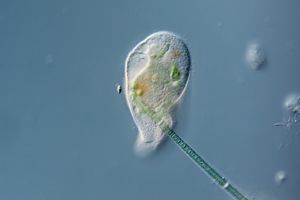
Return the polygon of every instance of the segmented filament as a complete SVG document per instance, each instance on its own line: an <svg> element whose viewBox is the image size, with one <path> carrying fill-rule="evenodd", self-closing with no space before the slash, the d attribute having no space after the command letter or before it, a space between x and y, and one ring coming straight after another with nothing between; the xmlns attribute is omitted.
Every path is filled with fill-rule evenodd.
<svg viewBox="0 0 300 200"><path fill-rule="evenodd" d="M242 194L231 184L222 176L217 172L195 151L166 124L161 118L146 105L144 103L140 98L136 98L136 100L139 106L158 124L181 149L188 157L194 161L199 168L224 190L231 196L235 199L240 200L249 200Z"/></svg>

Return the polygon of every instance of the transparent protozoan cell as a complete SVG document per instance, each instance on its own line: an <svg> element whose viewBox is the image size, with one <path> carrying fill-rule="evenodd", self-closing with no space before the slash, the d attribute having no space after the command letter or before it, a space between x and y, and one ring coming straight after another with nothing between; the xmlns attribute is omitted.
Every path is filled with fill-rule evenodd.
<svg viewBox="0 0 300 200"><path fill-rule="evenodd" d="M133 49L128 55L125 64L125 94L128 106L134 121L139 131L137 139L134 148L137 155L146 155L154 151L163 140L166 134L160 127L140 106L136 100L138 99L145 104L148 108L152 110L170 127L172 127L172 118L169 113L170 109L180 98L184 92L190 75L190 69L191 61L188 48L180 37L170 32L163 31L154 33L138 44Z"/></svg>
<svg viewBox="0 0 300 200"><path fill-rule="evenodd" d="M252 68L256 70L260 69L264 64L265 66L266 60L266 55L262 48L257 44L251 44L247 47L246 54L246 61Z"/></svg>

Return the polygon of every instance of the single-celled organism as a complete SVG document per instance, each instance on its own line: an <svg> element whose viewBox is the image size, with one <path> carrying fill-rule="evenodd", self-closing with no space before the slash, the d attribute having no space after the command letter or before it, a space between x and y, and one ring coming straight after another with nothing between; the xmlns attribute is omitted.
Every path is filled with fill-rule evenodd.
<svg viewBox="0 0 300 200"><path fill-rule="evenodd" d="M266 62L266 55L262 48L259 47L258 44L251 44L247 47L246 54L246 60L247 62L252 68L257 70L258 69L262 67Z"/></svg>
<svg viewBox="0 0 300 200"><path fill-rule="evenodd" d="M129 54L126 60L125 67L125 95L129 109L139 132L135 145L135 150L138 155L146 155L154 151L167 134L186 155L205 173L218 185L232 197L239 200L247 200L247 198L242 194L224 177L206 161L181 138L171 128L173 123L170 114L170 110L178 101L184 92L188 82L190 74L191 61L189 51L187 47L180 37L170 32L162 31L151 35L137 45Z"/></svg>
<svg viewBox="0 0 300 200"><path fill-rule="evenodd" d="M180 38L174 34L169 32L157 32L148 37L134 48L129 54L126 61L125 72L125 89L127 102L136 125L137 125L139 132L135 145L136 152L141 155L145 155L154 151L163 140L166 134L152 118L138 106L135 100L138 96L151 110L154 110L164 121L169 127L172 127L172 118L169 113L169 109L175 104L183 93L189 79L191 62L188 48Z"/></svg>

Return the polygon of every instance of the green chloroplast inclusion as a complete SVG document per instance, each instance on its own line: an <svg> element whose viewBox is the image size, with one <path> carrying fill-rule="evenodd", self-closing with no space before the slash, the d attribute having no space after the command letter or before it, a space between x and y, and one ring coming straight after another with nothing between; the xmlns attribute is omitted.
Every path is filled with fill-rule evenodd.
<svg viewBox="0 0 300 200"><path fill-rule="evenodd" d="M129 54L126 60L125 67L125 94L128 106L134 121L139 131L137 139L134 146L135 152L139 155L143 156L153 152L164 139L168 135L177 145L197 166L234 199L243 200L247 200L246 196L244 195L224 177L206 161L181 138L171 128L173 124L172 118L169 113L171 108L177 103L184 92L190 76L191 61L188 48L180 37L170 32L162 31L154 33L138 44Z"/></svg>

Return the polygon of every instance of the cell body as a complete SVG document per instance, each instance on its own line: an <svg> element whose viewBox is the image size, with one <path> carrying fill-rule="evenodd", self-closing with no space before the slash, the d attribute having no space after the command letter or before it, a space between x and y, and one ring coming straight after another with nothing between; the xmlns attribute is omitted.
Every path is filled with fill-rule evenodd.
<svg viewBox="0 0 300 200"><path fill-rule="evenodd" d="M172 118L169 113L170 109L180 98L184 92L189 79L191 62L189 52L187 47L180 37L170 32L162 31L151 35L134 47L132 51L128 54L125 65L125 94L128 106L135 123L139 131L135 146L136 153L140 155L145 155L155 150L162 141L166 134L159 125L141 107L136 101L136 97L145 104L148 108L152 110L170 127L172 127Z"/></svg>

